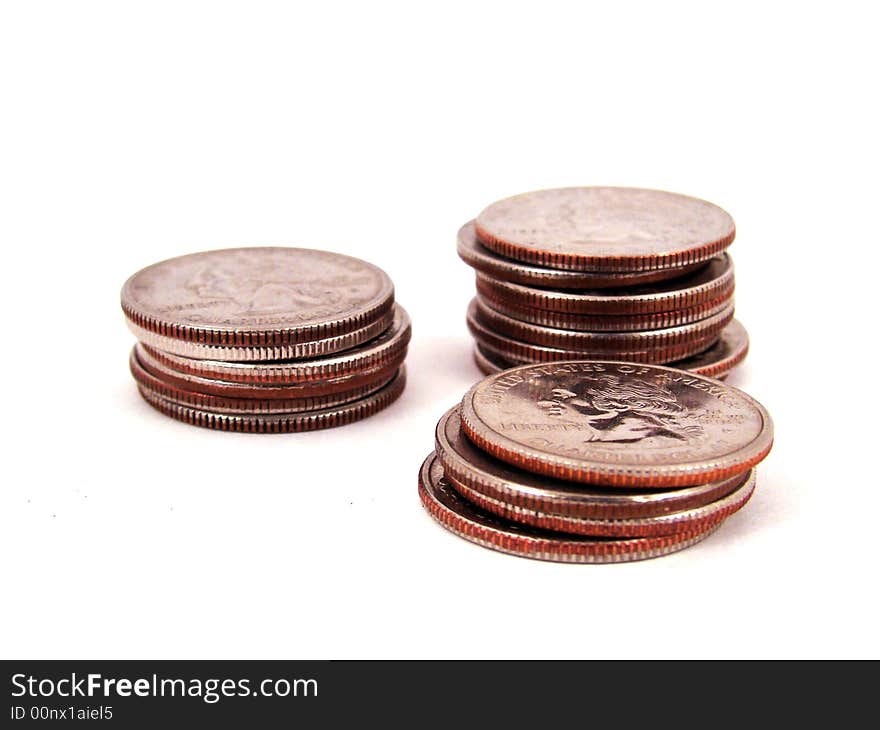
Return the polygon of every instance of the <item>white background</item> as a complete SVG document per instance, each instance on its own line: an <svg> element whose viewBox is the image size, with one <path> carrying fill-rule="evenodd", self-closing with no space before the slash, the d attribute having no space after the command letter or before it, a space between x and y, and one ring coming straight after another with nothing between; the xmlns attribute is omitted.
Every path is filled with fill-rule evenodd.
<svg viewBox="0 0 880 730"><path fill-rule="evenodd" d="M878 656L876 307L878 258L877 42L868 3L557 3L367 3L7 2L0 13L0 230L3 247L3 423L0 654L7 658L750 657ZM752 355L730 380L764 403L775 418L777 439L751 503L705 543L672 557L620 566L569 566L513 558L471 545L435 526L419 504L415 481L438 418L478 377L463 314L473 290L472 272L455 256L455 230L491 201L526 190L579 183L659 187L705 198L727 208L736 219L737 313L752 335ZM131 337L119 312L118 291L128 274L159 259L204 249L261 244L318 247L357 255L386 268L415 323L406 395L387 412L343 429L302 435L235 435L192 428L161 416L141 401L127 371Z"/></svg>

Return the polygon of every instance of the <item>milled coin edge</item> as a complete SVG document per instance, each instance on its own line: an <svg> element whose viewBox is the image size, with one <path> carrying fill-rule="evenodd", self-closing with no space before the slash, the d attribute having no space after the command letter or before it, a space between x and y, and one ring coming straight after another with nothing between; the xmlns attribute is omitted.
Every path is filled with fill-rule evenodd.
<svg viewBox="0 0 880 730"><path fill-rule="evenodd" d="M388 310L383 317L364 328L326 339L292 345L262 346L258 347L244 346L224 346L193 342L159 335L139 327L129 320L125 320L131 332L143 343L155 349L194 359L238 361L268 361L294 359L307 359L333 354L356 347L378 336L388 328L393 320L393 308Z"/></svg>
<svg viewBox="0 0 880 730"><path fill-rule="evenodd" d="M161 362L170 369L202 377L246 384L270 384L280 386L347 378L380 370L397 361L405 358L412 334L411 317L399 303L395 303L393 320L390 328L355 349L310 360L268 363L256 361L230 361L195 359L162 351L148 346L148 354ZM390 330L394 330L386 341L376 345L374 341L388 334Z"/></svg>
<svg viewBox="0 0 880 730"><path fill-rule="evenodd" d="M489 498L517 507L551 516L609 520L655 517L704 506L725 497L743 485L749 475L739 474L720 481L660 492L645 492L637 495L616 493L611 489L604 493L590 492L590 485L575 485L584 489L574 489L563 495L550 488L535 487L517 483L487 471L472 463L457 451L446 437L445 428L450 419L460 415L460 405L456 405L443 415L435 428L435 451L449 481L455 486L460 484Z"/></svg>
<svg viewBox="0 0 880 730"><path fill-rule="evenodd" d="M420 470L418 485L419 496L427 512L442 527L465 540L495 551L517 556L555 562L597 564L631 562L658 557L680 551L701 541L713 533L719 526L714 526L701 533L645 538L594 541L584 538L571 538L553 539L530 536L481 525L454 511L439 501L433 491L430 474L436 455L432 452L426 459Z"/></svg>
<svg viewBox="0 0 880 730"><path fill-rule="evenodd" d="M149 405L165 415L188 424L216 430L251 433L288 433L312 431L343 426L369 417L392 405L403 393L406 383L405 367L402 367L397 377L382 389L364 399L330 409L286 416L231 416L174 404L139 387L140 394Z"/></svg>
<svg viewBox="0 0 880 730"><path fill-rule="evenodd" d="M159 336L221 347L245 347L256 348L290 346L337 337L366 327L382 317L394 304L394 285L387 273L376 265L356 257L335 252L296 247L240 247L197 252L163 260L143 268L131 275L124 283L120 293L120 304L127 320L136 327ZM380 290L374 298L352 314L306 324L294 324L283 326L261 327L183 324L145 311L137 306L130 292L137 278L150 270L177 260L224 252L255 251L302 251L327 254L355 261L368 267L377 273L381 280Z"/></svg>

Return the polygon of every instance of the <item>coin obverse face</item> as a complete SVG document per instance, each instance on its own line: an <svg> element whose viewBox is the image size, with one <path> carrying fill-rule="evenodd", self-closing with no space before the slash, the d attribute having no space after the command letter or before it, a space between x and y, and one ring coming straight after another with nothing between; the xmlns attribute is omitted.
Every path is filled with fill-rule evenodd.
<svg viewBox="0 0 880 730"><path fill-rule="evenodd" d="M122 289L122 307L129 319L142 328L161 335L218 344L249 345L248 340L233 339L249 333L270 333L260 341L264 344L276 336L282 340L293 333L320 339L361 328L378 318L393 302L393 287L387 275L380 269L360 259L324 251L293 248L239 248L204 252L167 260L143 269L128 280Z"/></svg>
<svg viewBox="0 0 880 730"><path fill-rule="evenodd" d="M739 390L701 376L666 367L628 363L573 361L517 367L489 377L472 387L462 400L462 430L481 448L500 459L530 471L573 481L623 487L668 487L694 485L731 476L757 464L771 449L773 432L770 416L760 404Z"/></svg>
<svg viewBox="0 0 880 730"><path fill-rule="evenodd" d="M534 191L498 201L482 211L476 219L476 234L483 244L497 253L519 260L564 269L606 271L636 271L690 264L710 258L730 244L735 234L734 221L726 211L706 201L665 191L610 187L576 187Z"/></svg>

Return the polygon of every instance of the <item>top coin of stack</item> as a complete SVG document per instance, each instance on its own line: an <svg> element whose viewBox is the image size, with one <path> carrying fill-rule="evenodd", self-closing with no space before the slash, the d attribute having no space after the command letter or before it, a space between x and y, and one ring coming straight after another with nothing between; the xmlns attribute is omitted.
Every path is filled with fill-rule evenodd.
<svg viewBox="0 0 880 730"><path fill-rule="evenodd" d="M713 377L723 377L746 356L749 343L745 329L733 317L734 274L732 260L725 251L735 237L735 225L729 213L706 201L668 192L630 188L586 187L543 190L519 195L492 204L458 231L458 254L476 270L477 295L468 309L468 325L476 341L475 359L486 373L520 364L573 359L607 359L666 364Z"/></svg>
<svg viewBox="0 0 880 730"><path fill-rule="evenodd" d="M620 562L660 556L689 546L706 537L749 500L755 488L755 466L769 453L773 439L773 424L767 411L747 394L711 379L672 368L621 362L573 361L522 366L488 377L471 388L460 404L442 416L435 432L435 451L424 462L419 477L419 495L430 514L447 529L482 546L517 555L561 562Z"/></svg>
<svg viewBox="0 0 880 730"><path fill-rule="evenodd" d="M204 252L167 260L138 271L123 286L121 300L127 324L140 341L130 356L130 366L143 398L165 414L190 423L219 429L258 432L300 431L341 425L367 416L392 403L401 393L405 383L404 362L412 328L406 311L394 301L393 283L381 269L360 259L324 251L296 248L242 248Z"/></svg>

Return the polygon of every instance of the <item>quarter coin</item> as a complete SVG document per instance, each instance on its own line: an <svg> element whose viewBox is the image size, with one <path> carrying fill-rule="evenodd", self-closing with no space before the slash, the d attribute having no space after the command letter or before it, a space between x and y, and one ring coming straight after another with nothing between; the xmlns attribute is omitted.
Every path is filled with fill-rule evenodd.
<svg viewBox="0 0 880 730"><path fill-rule="evenodd" d="M563 360L612 359L629 360L633 362L663 363L681 360L701 352L713 345L717 334L685 343L679 343L666 347L654 347L650 349L639 349L632 343L628 343L631 349L617 350L600 348L593 349L579 348L558 348L524 342L501 334L483 324L476 316L474 305L468 310L467 325L472 335L480 346L500 354L507 359L524 363L550 362ZM605 342L605 348L611 343Z"/></svg>
<svg viewBox="0 0 880 730"><path fill-rule="evenodd" d="M734 319L722 330L720 338L703 352L685 359L667 363L669 367L685 370L716 379L725 379L730 371L744 360L748 353L749 345L748 334L744 327L738 320ZM477 342L474 349L474 360L482 372L487 376L510 368L529 363L524 361L518 361L490 348L487 344Z"/></svg>
<svg viewBox="0 0 880 730"><path fill-rule="evenodd" d="M694 545L717 529L716 525L697 531L664 536L618 539L562 535L500 519L462 498L444 477L442 467L433 452L424 462L419 474L419 494L423 504L431 516L444 527L458 536L487 548L514 555L549 561L576 563L620 563L662 556Z"/></svg>
<svg viewBox="0 0 880 730"><path fill-rule="evenodd" d="M218 430L257 433L283 433L308 431L342 426L368 417L389 406L402 394L405 384L405 369L401 368L397 375L384 387L365 398L338 406L311 412L267 415L257 414L236 415L220 413L190 406L181 405L165 398L151 390L139 385L139 391L148 404L165 415L189 424Z"/></svg>
<svg viewBox="0 0 880 730"><path fill-rule="evenodd" d="M545 287L561 289L593 289L616 288L639 285L681 277L700 267L702 263L650 271L609 273L543 268L500 256L482 245L477 238L474 222L470 221L459 230L457 250L460 258L473 268L493 278L535 287Z"/></svg>
<svg viewBox="0 0 880 730"><path fill-rule="evenodd" d="M395 361L377 368L321 381L313 380L289 384L251 383L206 378L189 372L175 370L167 365L163 356L139 343L134 348L140 366L154 377L175 388L228 398L267 399L297 399L322 397L354 390L390 379L403 363L405 352Z"/></svg>
<svg viewBox="0 0 880 730"><path fill-rule="evenodd" d="M268 361L320 358L357 347L379 336L391 326L394 318L394 309L388 309L379 319L360 329L324 339L294 344L254 346L229 346L199 343L158 334L142 328L129 320L127 322L129 329L143 343L154 350L158 350L192 359L235 362Z"/></svg>
<svg viewBox="0 0 880 730"><path fill-rule="evenodd" d="M743 392L703 376L667 367L618 362L574 361L517 367L488 377L471 388L461 401L462 430L477 446L497 458L525 470L565 480L615 487L675 487L696 485L724 479L751 468L765 457L772 445L773 424L765 408Z"/></svg>
<svg viewBox="0 0 880 730"><path fill-rule="evenodd" d="M476 218L476 235L483 245L502 256L546 267L579 271L634 272L677 267L707 260L722 251L734 240L735 222L725 210L703 200L664 191L611 187L576 187L534 191L498 201L482 211Z"/></svg>
<svg viewBox="0 0 880 730"><path fill-rule="evenodd" d="M411 335L411 320L405 309L395 303L392 325L377 337L356 348L341 353L310 360L271 362L231 362L186 358L147 347L143 348L150 357L173 371L222 381L253 384L285 386L318 382L325 383L380 370L402 361L406 354Z"/></svg>
<svg viewBox="0 0 880 730"><path fill-rule="evenodd" d="M631 332L669 328L697 322L720 313L730 304L733 297L729 296L694 307L666 312L647 313L641 314L599 315L572 314L519 306L500 299L488 300L478 294L477 298L481 306L490 308L502 314L519 321L544 327L584 332Z"/></svg>
<svg viewBox="0 0 880 730"><path fill-rule="evenodd" d="M560 533L602 537L626 538L671 535L709 528L718 525L745 505L753 493L755 484L754 471L750 470L747 478L735 492L706 506L686 510L657 517L636 518L608 520L555 515L515 506L501 500L496 500L451 479L446 478L464 498L481 508L504 519L538 528Z"/></svg>
<svg viewBox="0 0 880 730"><path fill-rule="evenodd" d="M492 278L480 273L476 275L477 292L491 302L498 301L524 309L537 309L570 314L587 315L631 315L673 311L698 307L729 298L733 294L735 282L733 262L729 255L725 254L714 259L687 276L654 284L618 289L571 291L558 291L529 287Z"/></svg>
<svg viewBox="0 0 880 730"><path fill-rule="evenodd" d="M248 395L241 393L237 396L211 394L188 389L154 376L139 361L135 349L130 355L130 371L141 389L146 389L172 403L232 415L301 413L329 408L361 399L380 389L395 376L396 371L388 374L382 378L344 391L287 397L263 398L257 389L251 388Z"/></svg>
<svg viewBox="0 0 880 730"><path fill-rule="evenodd" d="M443 416L436 427L435 448L447 480L469 500L507 518L563 531L597 534L588 530L598 528L592 522L597 520L603 523L598 529L609 529L605 522L618 522L675 515L642 526L625 524L617 527L679 532L681 517L694 516L687 512L712 504L741 488L748 479L748 474L739 474L724 480L685 488L666 490L640 490L610 489L589 485L571 483L532 473L511 466L476 448L462 432L459 410L457 405ZM565 529L566 520L572 520L571 529ZM558 520L555 527L551 526L551 520ZM721 511L713 510L710 514L717 515ZM544 520L546 524L537 524L538 519Z"/></svg>
<svg viewBox="0 0 880 730"><path fill-rule="evenodd" d="M630 351L670 350L690 345L696 341L716 340L725 326L732 320L734 313L734 303L730 299L722 310L714 315L689 324L647 331L621 332L590 332L551 328L532 324L506 316L485 305L479 298L474 298L469 308L468 317L477 321L487 328L499 334L531 344L568 350L623 353Z"/></svg>
<svg viewBox="0 0 880 730"><path fill-rule="evenodd" d="M137 272L122 286L121 305L136 334L149 333L161 339L225 348L277 349L291 348L319 341L339 341L339 349L356 345L377 334L370 326L383 319L392 308L394 293L390 279L380 268L359 259L330 252L297 248L240 248L204 252L166 260ZM364 333L366 339L358 339L355 333Z"/></svg>

